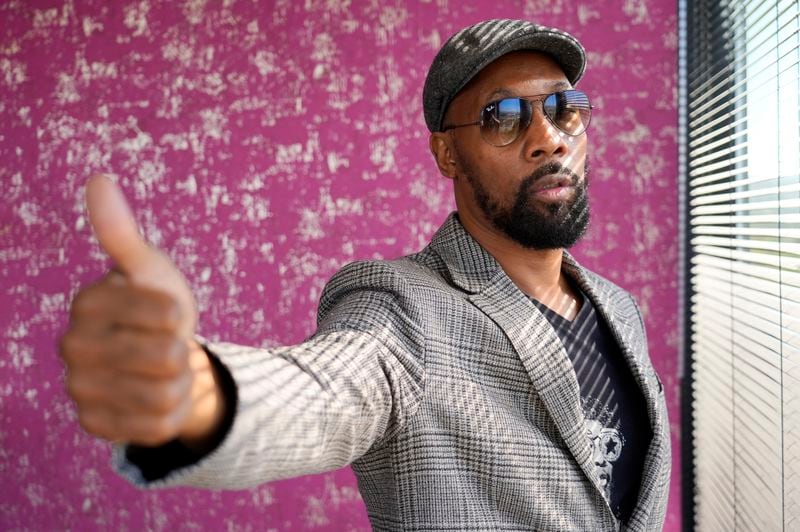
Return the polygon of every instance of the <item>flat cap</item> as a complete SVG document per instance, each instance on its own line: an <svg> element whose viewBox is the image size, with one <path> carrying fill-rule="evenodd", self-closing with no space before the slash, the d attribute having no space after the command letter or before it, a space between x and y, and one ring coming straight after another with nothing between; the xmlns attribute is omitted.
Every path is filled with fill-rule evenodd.
<svg viewBox="0 0 800 532"><path fill-rule="evenodd" d="M441 131L444 115L449 104L462 88L485 67L502 56L513 51L528 50L547 53L560 65L569 81L574 85L584 73L586 59L584 49L577 39L563 31L538 25L525 20L496 19L484 21L463 29L449 38L437 54L428 72L423 91L423 107L426 124L431 132Z"/></svg>

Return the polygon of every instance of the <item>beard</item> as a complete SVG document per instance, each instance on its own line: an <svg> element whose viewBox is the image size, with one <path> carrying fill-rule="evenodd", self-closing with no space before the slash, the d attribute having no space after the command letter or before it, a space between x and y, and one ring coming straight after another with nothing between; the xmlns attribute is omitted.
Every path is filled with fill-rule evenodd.
<svg viewBox="0 0 800 532"><path fill-rule="evenodd" d="M590 214L588 195L588 162L585 166L583 180L571 170L556 162L546 164L538 168L531 174L522 180L514 196L511 206L505 206L492 197L470 165L463 158L459 157L473 191L476 202L486 218L495 228L523 247L538 250L570 248L585 234L589 224ZM556 203L537 203L529 191L541 177L558 174L569 177L575 192L569 200Z"/></svg>

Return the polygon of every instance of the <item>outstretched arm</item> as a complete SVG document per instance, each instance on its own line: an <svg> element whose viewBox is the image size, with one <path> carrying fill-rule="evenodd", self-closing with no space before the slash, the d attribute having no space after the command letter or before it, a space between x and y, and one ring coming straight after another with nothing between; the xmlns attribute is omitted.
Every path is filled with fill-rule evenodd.
<svg viewBox="0 0 800 532"><path fill-rule="evenodd" d="M243 487L270 480L335 469L361 457L373 444L394 433L414 412L421 396L423 336L416 319L408 311L413 292L391 267L365 264L345 268L326 291L324 316L316 335L298 346L264 349L217 343L200 346L194 334L196 319L195 303L183 277L165 255L142 241L120 191L105 178L95 178L89 183L88 198L91 219L103 247L116 263L118 271L80 292L73 303L71 327L62 340L61 351L68 368L67 386L76 404L81 423L87 431L116 443L115 466L135 483L176 484L215 487Z"/></svg>

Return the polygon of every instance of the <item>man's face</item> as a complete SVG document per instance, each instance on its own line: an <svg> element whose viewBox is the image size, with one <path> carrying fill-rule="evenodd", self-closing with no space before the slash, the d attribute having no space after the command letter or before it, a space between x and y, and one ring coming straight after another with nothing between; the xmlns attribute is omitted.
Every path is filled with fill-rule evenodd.
<svg viewBox="0 0 800 532"><path fill-rule="evenodd" d="M598 474L601 484L605 488L608 497L610 494L611 485L613 478L613 463L618 460L622 452L624 440L617 429L613 428L607 428L597 421L593 420L586 420L587 434L592 446L594 463L598 470Z"/></svg>
<svg viewBox="0 0 800 532"><path fill-rule="evenodd" d="M585 232L589 219L586 172L586 133L576 136L570 136L560 131L543 116L541 103L534 102L532 124L511 144L501 147L493 146L482 140L479 126L451 129L453 158L455 162L455 190L459 214L490 226L524 247L535 249L554 249L572 246ZM445 117L445 124L458 124L476 121L485 104L503 97L542 95L571 87L560 66L547 55L533 52L515 52L502 57L485 68L452 102Z"/></svg>

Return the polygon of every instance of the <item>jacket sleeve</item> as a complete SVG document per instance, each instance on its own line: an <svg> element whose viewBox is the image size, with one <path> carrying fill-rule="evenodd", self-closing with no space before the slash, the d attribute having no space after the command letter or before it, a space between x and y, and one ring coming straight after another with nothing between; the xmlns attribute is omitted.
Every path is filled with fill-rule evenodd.
<svg viewBox="0 0 800 532"><path fill-rule="evenodd" d="M230 428L217 447L206 456L188 460L176 459L174 449L159 448L143 453L131 453L131 447L120 446L115 449L113 463L119 473L134 483L143 486L185 486L227 488L244 488L268 481L337 469L360 457L372 446L394 435L415 411L422 395L424 376L424 336L412 289L389 263L361 263L348 266L333 278L323 293L316 334L300 345L267 349L252 348L226 343L207 343L205 348L216 357L232 379L236 405ZM144 472L154 469L152 462L166 458L172 461L156 479Z"/></svg>

